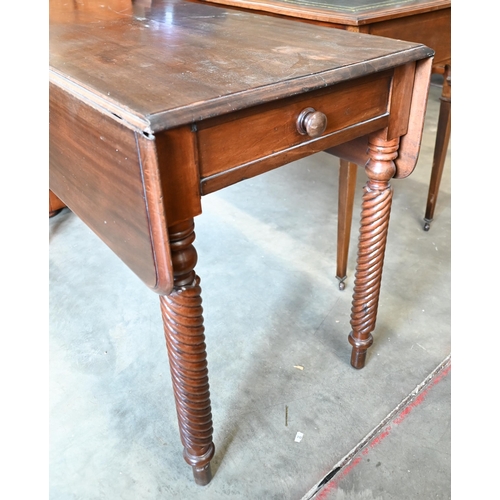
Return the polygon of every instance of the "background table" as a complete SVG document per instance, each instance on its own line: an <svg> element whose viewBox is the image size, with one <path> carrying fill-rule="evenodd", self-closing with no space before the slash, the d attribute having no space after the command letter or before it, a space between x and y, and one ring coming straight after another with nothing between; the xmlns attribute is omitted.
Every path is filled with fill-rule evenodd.
<svg viewBox="0 0 500 500"><path fill-rule="evenodd" d="M227 9L177 0L167 0L148 5L122 0L76 4L52 0L50 34L50 190L97 234L149 288L159 294L184 457L200 485L211 480L210 461L215 453L199 278L195 272L196 260L194 218L201 213L201 196L314 153L340 146L357 158L364 157L368 148L367 181L362 209L359 254L349 340L353 347L352 365L362 368L375 326L392 193L390 178L406 178L414 169L420 145L433 53L424 45L307 26L297 26L295 22L232 12Z"/></svg>

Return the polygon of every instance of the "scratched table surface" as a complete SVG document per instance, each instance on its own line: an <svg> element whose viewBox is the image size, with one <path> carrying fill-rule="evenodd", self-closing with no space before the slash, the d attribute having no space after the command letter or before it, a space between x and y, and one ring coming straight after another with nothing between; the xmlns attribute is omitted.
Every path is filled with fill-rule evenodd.
<svg viewBox="0 0 500 500"><path fill-rule="evenodd" d="M370 66L376 64L378 70L383 70L386 55L392 67L397 63L398 49L402 54L418 44L371 36L367 44L367 35L348 33L321 27L302 26L291 20L280 20L278 37L275 32L276 20L249 12L242 12L202 3L177 0L151 2L123 0L104 2L92 0L74 5L66 0L50 0L50 79L69 91L84 95L130 124L147 132L163 130L260 103L264 95L270 100L325 86L369 72Z"/></svg>

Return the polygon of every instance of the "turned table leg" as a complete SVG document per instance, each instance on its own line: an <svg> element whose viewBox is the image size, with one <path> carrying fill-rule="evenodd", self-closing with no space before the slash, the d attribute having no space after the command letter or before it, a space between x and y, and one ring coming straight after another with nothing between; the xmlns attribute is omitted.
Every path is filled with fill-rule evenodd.
<svg viewBox="0 0 500 500"><path fill-rule="evenodd" d="M449 142L451 130L451 66L446 66L444 77L440 108L434 154L425 215L424 220L424 230L428 231L434 216L434 212L436 204Z"/></svg>
<svg viewBox="0 0 500 500"><path fill-rule="evenodd" d="M215 450L212 438L213 433L203 316L200 281L194 270L197 260L197 252L192 244L195 238L193 219L168 228L174 275L174 290L168 295L160 297L161 307L178 419L181 440L184 447L184 459L192 468L195 482L200 485L207 485L212 478L210 463Z"/></svg>
<svg viewBox="0 0 500 500"><path fill-rule="evenodd" d="M346 277L349 247L351 231L353 207L354 201L357 171L357 165L344 159L340 159L339 179L338 210L337 243L337 265L336 276L339 281L339 289L344 291Z"/></svg>
<svg viewBox="0 0 500 500"><path fill-rule="evenodd" d="M348 339L353 348L351 358L352 366L359 369L364 367L366 358L366 352L373 342L373 338L371 334L375 327L379 297L383 264L392 199L392 188L389 182L396 172L396 168L393 160L397 157L399 139L385 140L375 136L369 139L369 160L365 166L365 170L369 179L364 189L362 203L357 265L355 275L353 299L351 313L351 331Z"/></svg>

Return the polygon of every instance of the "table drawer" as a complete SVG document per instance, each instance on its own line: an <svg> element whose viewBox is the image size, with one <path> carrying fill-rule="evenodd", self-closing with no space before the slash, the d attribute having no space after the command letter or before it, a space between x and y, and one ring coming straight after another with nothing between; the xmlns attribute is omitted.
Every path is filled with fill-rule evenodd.
<svg viewBox="0 0 500 500"><path fill-rule="evenodd" d="M361 125L366 122L387 114L392 72L385 72L359 79L355 86L352 82L342 83L329 88L311 92L285 99L280 106L275 104L258 106L202 122L198 126L198 144L200 173L202 179L257 161L288 149L320 141L354 125ZM297 120L302 111L308 107L326 114L327 122L325 131L318 137L312 138L299 132L297 128Z"/></svg>

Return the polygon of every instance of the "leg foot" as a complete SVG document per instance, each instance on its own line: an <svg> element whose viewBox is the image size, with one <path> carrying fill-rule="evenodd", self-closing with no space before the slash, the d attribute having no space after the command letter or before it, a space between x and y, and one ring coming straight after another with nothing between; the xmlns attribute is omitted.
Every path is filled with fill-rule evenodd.
<svg viewBox="0 0 500 500"><path fill-rule="evenodd" d="M352 331L349 337L349 342L353 347L351 354L351 364L354 368L359 369L363 368L365 366L367 349L373 344L373 338L370 334L365 341L360 341L352 337Z"/></svg>
<svg viewBox="0 0 500 500"><path fill-rule="evenodd" d="M432 222L432 219L424 219L424 228L423 226L424 231L429 231L431 222Z"/></svg>
<svg viewBox="0 0 500 500"><path fill-rule="evenodd" d="M338 276L335 277L339 280L339 290L342 291L345 289L345 279L346 281L347 276L345 276L341 278Z"/></svg>
<svg viewBox="0 0 500 500"><path fill-rule="evenodd" d="M202 467L192 467L195 483L201 486L205 486L211 482L212 478L211 466L209 462L208 464Z"/></svg>

